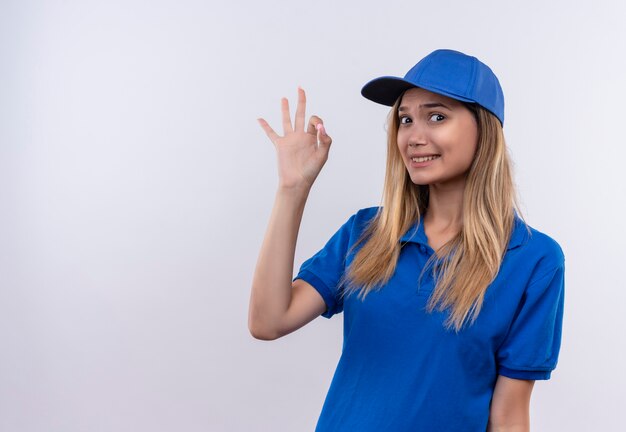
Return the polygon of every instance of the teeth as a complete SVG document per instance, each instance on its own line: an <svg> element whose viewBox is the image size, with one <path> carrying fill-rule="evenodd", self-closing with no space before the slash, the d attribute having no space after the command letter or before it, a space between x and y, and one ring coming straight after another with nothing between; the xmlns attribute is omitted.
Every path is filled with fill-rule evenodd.
<svg viewBox="0 0 626 432"><path fill-rule="evenodd" d="M423 162L432 160L437 158L440 156L429 156L427 157L422 157L412 158L412 161L417 162Z"/></svg>

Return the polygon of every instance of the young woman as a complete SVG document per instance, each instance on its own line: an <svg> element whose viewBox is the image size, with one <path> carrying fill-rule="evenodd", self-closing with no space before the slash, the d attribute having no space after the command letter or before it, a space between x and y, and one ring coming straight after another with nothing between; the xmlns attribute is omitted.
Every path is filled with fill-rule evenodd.
<svg viewBox="0 0 626 432"><path fill-rule="evenodd" d="M307 196L328 155L332 141L319 117L313 116L305 127L305 92L299 88L298 106L292 126L287 99L282 99L283 136L279 136L264 120L258 121L276 147L280 180L272 214L254 275L249 310L249 329L256 339L271 340L289 334L319 316L329 317L344 312L344 342L341 356L317 425L319 431L529 431L529 403L534 381L548 379L556 366L560 346L564 295L564 254L556 241L526 224L520 216L508 154L503 134L504 100L499 81L490 68L474 57L452 50L436 50L417 63L403 78L383 77L368 82L361 92L366 98L392 107L389 119L387 161L382 206L360 209L345 222L320 251L303 263L297 276L292 280L296 240Z"/></svg>

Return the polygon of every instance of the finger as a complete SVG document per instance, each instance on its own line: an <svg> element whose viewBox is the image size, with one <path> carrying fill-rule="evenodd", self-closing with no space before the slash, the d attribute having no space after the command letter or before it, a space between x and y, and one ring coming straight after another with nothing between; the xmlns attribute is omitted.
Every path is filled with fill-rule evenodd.
<svg viewBox="0 0 626 432"><path fill-rule="evenodd" d="M279 136L269 125L264 119L261 118L257 119L257 120L265 132L272 142L276 142L275 141Z"/></svg>
<svg viewBox="0 0 626 432"><path fill-rule="evenodd" d="M318 123L317 128L316 126L317 132L317 138L319 145L319 147L327 151L332 143L332 139L327 133L325 127L322 123Z"/></svg>
<svg viewBox="0 0 626 432"><path fill-rule="evenodd" d="M293 131L293 129L290 116L289 107L289 103L287 99L283 97L281 100L281 108L282 114L283 130L284 134L286 134Z"/></svg>
<svg viewBox="0 0 626 432"><path fill-rule="evenodd" d="M322 119L317 116L313 115L309 120L308 126L307 129L307 133L316 135L318 132L317 128L318 124L323 124Z"/></svg>
<svg viewBox="0 0 626 432"><path fill-rule="evenodd" d="M304 130L305 115L306 105L306 95L304 90L300 87L298 87L298 102L295 117L295 131Z"/></svg>

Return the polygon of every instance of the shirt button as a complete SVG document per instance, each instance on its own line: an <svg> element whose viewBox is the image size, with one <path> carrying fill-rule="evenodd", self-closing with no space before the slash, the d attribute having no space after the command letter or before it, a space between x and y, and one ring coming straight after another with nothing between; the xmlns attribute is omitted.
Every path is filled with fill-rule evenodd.
<svg viewBox="0 0 626 432"><path fill-rule="evenodd" d="M426 250L425 246L420 244L419 247L420 250L423 254Z"/></svg>

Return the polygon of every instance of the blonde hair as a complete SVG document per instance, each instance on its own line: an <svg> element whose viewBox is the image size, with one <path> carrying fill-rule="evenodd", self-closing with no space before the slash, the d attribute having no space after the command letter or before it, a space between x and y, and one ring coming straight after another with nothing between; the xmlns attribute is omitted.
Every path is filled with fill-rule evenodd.
<svg viewBox="0 0 626 432"><path fill-rule="evenodd" d="M476 153L467 175L463 201L463 227L456 236L430 257L420 275L420 281L427 268L431 267L436 284L427 304L427 312L450 310L444 326L458 331L467 323L472 324L479 314L487 288L497 275L511 236L514 224L514 210L523 221L513 181L511 164L500 121L492 114L477 104L464 104L477 118L478 138ZM399 125L398 109L402 96L400 96L389 113L386 172L382 200L383 205L367 226L353 248L365 241L340 281L343 296L360 290L359 298L363 299L372 290L381 288L393 276L401 250L400 238L415 222L419 222L427 207L429 190L427 185L415 185L410 178L397 145L397 133Z"/></svg>

